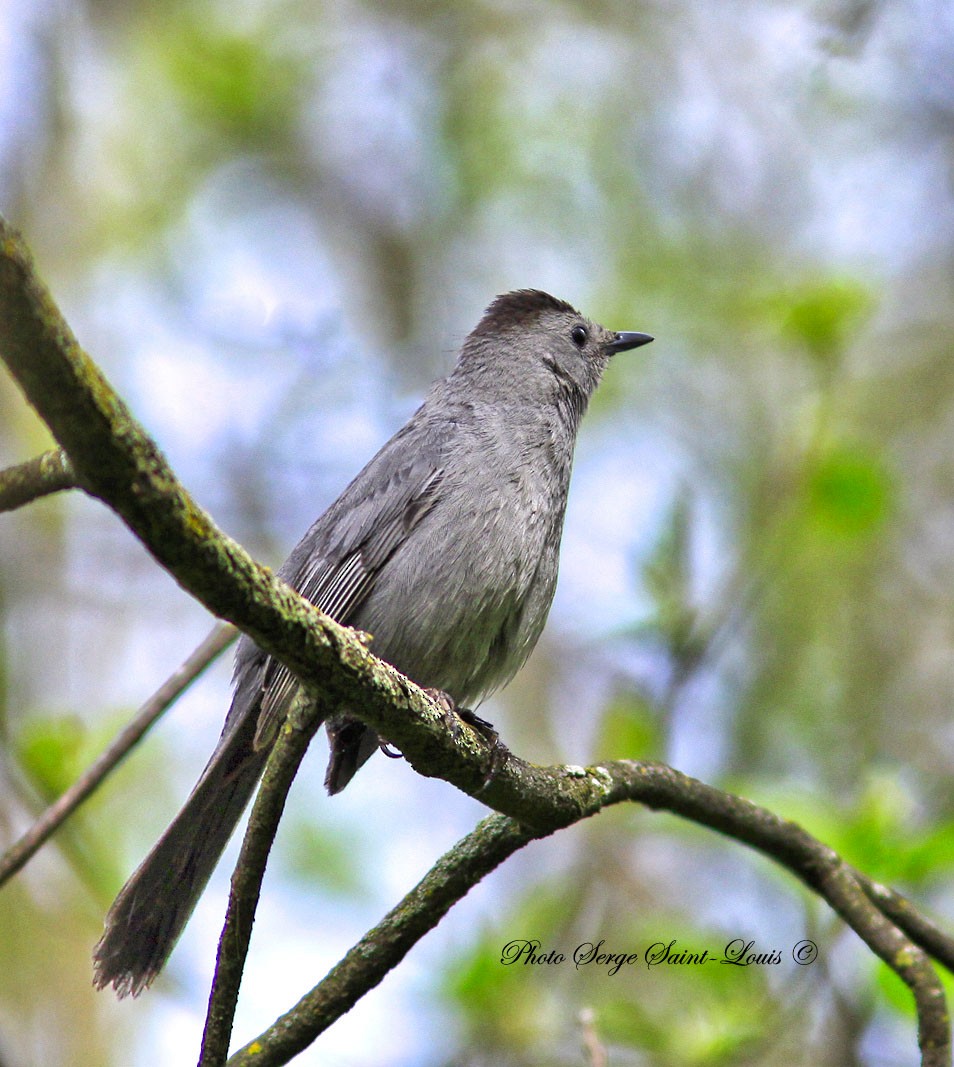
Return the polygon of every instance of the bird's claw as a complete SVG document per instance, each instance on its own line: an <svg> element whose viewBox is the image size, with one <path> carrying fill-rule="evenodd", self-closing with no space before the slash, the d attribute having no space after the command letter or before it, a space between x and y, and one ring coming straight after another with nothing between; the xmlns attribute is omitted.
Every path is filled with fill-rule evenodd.
<svg viewBox="0 0 954 1067"><path fill-rule="evenodd" d="M461 722L470 727L486 741L491 749L490 758L483 782L477 791L479 793L489 785L509 751L501 741L492 723L478 716L470 709L458 707L450 695L438 689L429 688L424 691L441 708L445 722L454 739L460 737Z"/></svg>

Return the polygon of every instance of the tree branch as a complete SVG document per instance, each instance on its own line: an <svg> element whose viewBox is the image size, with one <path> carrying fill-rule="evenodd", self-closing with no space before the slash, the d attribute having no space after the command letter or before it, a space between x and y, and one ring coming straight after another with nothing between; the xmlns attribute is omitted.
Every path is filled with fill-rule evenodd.
<svg viewBox="0 0 954 1067"><path fill-rule="evenodd" d="M48 839L97 788L179 696L225 648L232 643L237 635L235 628L229 625L219 624L202 643L141 707L133 719L75 783L44 811L25 834L0 857L0 887L24 866Z"/></svg>
<svg viewBox="0 0 954 1067"><path fill-rule="evenodd" d="M0 472L0 512L16 509L44 496L68 489L77 488L79 484L67 454L59 448L44 453L32 459Z"/></svg>

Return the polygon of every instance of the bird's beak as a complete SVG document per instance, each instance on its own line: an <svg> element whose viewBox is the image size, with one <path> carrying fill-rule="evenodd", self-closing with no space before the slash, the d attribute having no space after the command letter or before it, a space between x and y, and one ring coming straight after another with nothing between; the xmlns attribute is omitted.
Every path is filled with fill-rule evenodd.
<svg viewBox="0 0 954 1067"><path fill-rule="evenodd" d="M606 347L609 352L613 354L642 346L651 342L655 339L652 336L645 333L635 332L617 332L612 340Z"/></svg>

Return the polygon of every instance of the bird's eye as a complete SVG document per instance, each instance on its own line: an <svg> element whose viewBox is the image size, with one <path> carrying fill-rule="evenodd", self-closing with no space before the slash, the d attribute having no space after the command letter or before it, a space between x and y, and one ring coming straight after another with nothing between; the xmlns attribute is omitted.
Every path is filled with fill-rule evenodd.
<svg viewBox="0 0 954 1067"><path fill-rule="evenodd" d="M571 337L575 345L580 348L584 346L588 337L588 333L587 328L581 325L576 325L571 332Z"/></svg>

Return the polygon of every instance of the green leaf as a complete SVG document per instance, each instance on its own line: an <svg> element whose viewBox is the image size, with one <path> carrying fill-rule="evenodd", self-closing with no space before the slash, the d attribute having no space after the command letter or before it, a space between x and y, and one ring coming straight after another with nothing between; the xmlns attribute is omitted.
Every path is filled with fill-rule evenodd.
<svg viewBox="0 0 954 1067"><path fill-rule="evenodd" d="M58 796L75 780L83 765L82 755L86 750L87 737L83 724L76 717L58 717L54 718L33 718L23 728L17 740L17 754L20 765L32 784L45 799L49 800Z"/></svg>
<svg viewBox="0 0 954 1067"><path fill-rule="evenodd" d="M286 129L296 104L298 72L291 56L279 54L267 32L238 33L216 26L207 19L194 20L189 16L160 27L154 40L166 77L194 118L217 129L238 141L272 140Z"/></svg>
<svg viewBox="0 0 954 1067"><path fill-rule="evenodd" d="M849 538L867 536L880 528L889 512L894 490L888 470L876 454L856 446L842 445L832 449L818 459L808 472L807 493L810 516L821 529L832 535Z"/></svg>
<svg viewBox="0 0 954 1067"><path fill-rule="evenodd" d="M664 741L658 716L650 702L631 690L618 692L611 700L601 719L600 728L595 747L595 758L600 759L632 758L641 759L662 758Z"/></svg>
<svg viewBox="0 0 954 1067"><path fill-rule="evenodd" d="M781 312L780 329L782 336L804 348L818 363L828 365L836 363L874 306L874 299L870 290L859 282L851 279L830 279L810 283L780 296L778 301Z"/></svg>

